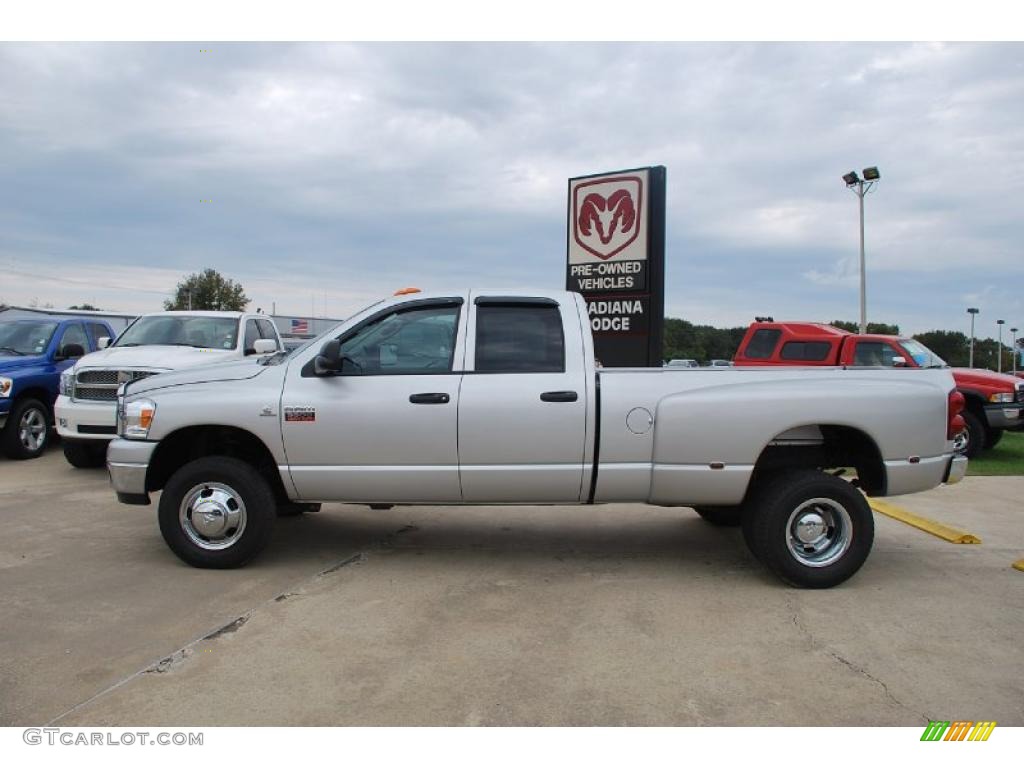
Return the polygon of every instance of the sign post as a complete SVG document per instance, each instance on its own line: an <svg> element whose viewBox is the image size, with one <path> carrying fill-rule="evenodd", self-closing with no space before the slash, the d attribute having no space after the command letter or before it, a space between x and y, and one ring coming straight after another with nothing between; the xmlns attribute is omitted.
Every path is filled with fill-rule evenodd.
<svg viewBox="0 0 1024 768"><path fill-rule="evenodd" d="M666 169L663 165L571 178L568 189L567 290L581 293L586 301L594 337L596 357L604 367L661 367L663 360L665 212Z"/></svg>

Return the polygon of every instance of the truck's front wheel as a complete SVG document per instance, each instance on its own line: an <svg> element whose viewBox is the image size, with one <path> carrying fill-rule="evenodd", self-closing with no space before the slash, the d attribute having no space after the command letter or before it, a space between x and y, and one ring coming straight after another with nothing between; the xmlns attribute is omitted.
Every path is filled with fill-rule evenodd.
<svg viewBox="0 0 1024 768"><path fill-rule="evenodd" d="M168 545L177 556L190 565L205 568L231 568L243 565L261 551L269 541L276 516L275 496L268 482L250 465L233 457L213 456L195 460L185 465L171 476L162 492L158 513L161 532Z"/></svg>
<svg viewBox="0 0 1024 768"><path fill-rule="evenodd" d="M788 473L764 485L758 490L751 506L743 520L745 538L754 555L780 578L794 586L812 588L828 588L843 582L857 572L867 558L873 543L874 523L869 505L859 490L844 480L815 470L801 470Z"/></svg>
<svg viewBox="0 0 1024 768"><path fill-rule="evenodd" d="M33 398L25 398L16 402L10 411L5 427L0 433L0 448L8 458L18 460L37 458L42 454L49 442L50 421L49 412L43 403Z"/></svg>

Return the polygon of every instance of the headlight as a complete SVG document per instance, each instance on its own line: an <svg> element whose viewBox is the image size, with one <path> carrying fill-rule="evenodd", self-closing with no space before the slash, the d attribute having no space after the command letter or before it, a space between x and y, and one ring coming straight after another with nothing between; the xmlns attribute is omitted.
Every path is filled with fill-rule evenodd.
<svg viewBox="0 0 1024 768"><path fill-rule="evenodd" d="M149 400L141 399L122 404L119 408L118 419L118 432L120 436L129 439L147 439L156 409L156 404Z"/></svg>
<svg viewBox="0 0 1024 768"><path fill-rule="evenodd" d="M5 377L0 377L0 397L8 397L12 391L13 385L13 380Z"/></svg>
<svg viewBox="0 0 1024 768"><path fill-rule="evenodd" d="M1009 393L996 393L989 396L989 401L995 403L1013 403L1015 400L1015 394L1011 392Z"/></svg>
<svg viewBox="0 0 1024 768"><path fill-rule="evenodd" d="M73 369L68 369L61 373L59 390L61 395L69 397L73 397L75 375Z"/></svg>

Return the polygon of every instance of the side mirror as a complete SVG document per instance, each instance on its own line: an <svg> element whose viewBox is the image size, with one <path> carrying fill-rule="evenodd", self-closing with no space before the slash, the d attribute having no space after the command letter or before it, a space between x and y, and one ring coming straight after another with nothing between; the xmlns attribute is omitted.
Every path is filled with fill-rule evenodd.
<svg viewBox="0 0 1024 768"><path fill-rule="evenodd" d="M106 349L111 344L111 338L106 336L102 336L97 341L97 348L100 350Z"/></svg>
<svg viewBox="0 0 1024 768"><path fill-rule="evenodd" d="M319 376L332 375L341 372L342 364L340 352L340 340L336 339L331 339L324 343L320 351L320 354L315 358L314 369L315 374Z"/></svg>
<svg viewBox="0 0 1024 768"><path fill-rule="evenodd" d="M891 360L892 365L895 367L905 367L907 362L905 357L901 356L894 356Z"/></svg>
<svg viewBox="0 0 1024 768"><path fill-rule="evenodd" d="M269 339L259 339L254 342L253 348L255 353L258 355L268 354L276 352L278 348L276 341Z"/></svg>
<svg viewBox="0 0 1024 768"><path fill-rule="evenodd" d="M64 345L58 350L57 359L62 360L81 357L85 354L84 348L79 344L72 343Z"/></svg>

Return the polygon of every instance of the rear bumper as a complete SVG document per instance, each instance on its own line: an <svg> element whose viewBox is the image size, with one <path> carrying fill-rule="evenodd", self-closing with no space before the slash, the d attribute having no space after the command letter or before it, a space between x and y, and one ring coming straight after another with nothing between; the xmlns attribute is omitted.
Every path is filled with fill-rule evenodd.
<svg viewBox="0 0 1024 768"><path fill-rule="evenodd" d="M115 439L109 445L107 455L107 467L111 482L120 502L131 504L150 504L146 485L146 478L151 455L159 443L135 440Z"/></svg>
<svg viewBox="0 0 1024 768"><path fill-rule="evenodd" d="M76 401L62 394L57 399L55 406L55 420L58 433L61 437L77 440L92 440L111 441L116 435L116 402L96 402Z"/></svg>
<svg viewBox="0 0 1024 768"><path fill-rule="evenodd" d="M961 481L966 473L968 465L968 461L967 457L954 455L951 459L943 482L947 484L955 484Z"/></svg>
<svg viewBox="0 0 1024 768"><path fill-rule="evenodd" d="M994 429L1007 429L1012 430L1024 428L1024 406L1017 404L987 404L984 409L987 425Z"/></svg>

